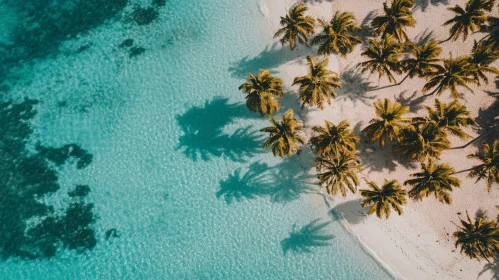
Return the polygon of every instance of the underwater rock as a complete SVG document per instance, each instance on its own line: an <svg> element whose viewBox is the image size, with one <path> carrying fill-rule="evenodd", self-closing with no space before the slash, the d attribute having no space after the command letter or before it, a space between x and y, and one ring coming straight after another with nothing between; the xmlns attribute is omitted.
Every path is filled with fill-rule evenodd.
<svg viewBox="0 0 499 280"><path fill-rule="evenodd" d="M116 228L112 228L112 229L107 230L105 234L105 240L110 240L108 239L112 237L115 238L121 237L120 236Z"/></svg>
<svg viewBox="0 0 499 280"><path fill-rule="evenodd" d="M132 13L131 12L130 18L134 21L139 25L147 25L153 22L159 15L159 13L152 7L146 8L138 6L137 5Z"/></svg>
<svg viewBox="0 0 499 280"><path fill-rule="evenodd" d="M146 49L142 47L132 47L129 52L129 57L132 58L137 56L140 55L146 51Z"/></svg>
<svg viewBox="0 0 499 280"><path fill-rule="evenodd" d="M87 185L77 185L73 191L68 192L68 195L71 197L86 197L90 192L90 187Z"/></svg>
<svg viewBox="0 0 499 280"><path fill-rule="evenodd" d="M132 47L134 43L134 40L132 39L126 39L118 46L121 48L123 48Z"/></svg>

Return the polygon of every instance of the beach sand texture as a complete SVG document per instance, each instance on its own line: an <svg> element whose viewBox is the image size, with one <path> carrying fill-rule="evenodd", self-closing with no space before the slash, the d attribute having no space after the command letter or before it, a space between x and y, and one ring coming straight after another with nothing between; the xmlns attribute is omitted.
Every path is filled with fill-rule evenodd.
<svg viewBox="0 0 499 280"><path fill-rule="evenodd" d="M461 188L452 191L452 205L443 204L431 196L421 201L409 200L401 217L393 213L388 220L380 220L374 215L368 217L359 204L360 194L348 194L346 198L334 197L332 207L339 212L352 232L385 263L402 277L409 279L495 279L499 273L499 266L469 259L455 248L453 235L460 218L465 218L466 210L473 218L478 211L493 219L499 214L495 206L499 200L499 190L496 185L489 194L484 180L475 184L475 179L467 178L465 172L455 175L462 181ZM316 108L304 108L300 113L310 138L312 126L324 124L325 119L337 124L342 120L348 120L358 135L375 115L373 104L377 99L386 98L408 105L413 100L422 95L421 90L425 82L422 78L407 79L403 84L375 91L368 91L369 87L389 85L388 79L377 80L377 75L360 74L355 66L363 60L361 54L363 46L359 46L345 58L330 56L329 68L339 73L343 81L343 89L338 91L338 98L322 111ZM391 144L381 149L377 143L371 145L362 137L357 153L363 161L364 167L361 177L367 180L382 183L383 179L396 179L402 183L412 173L420 169L419 162L410 163L394 159ZM418 41L426 36L443 41L449 36L449 27L441 25L453 15L446 8L457 4L463 6L466 0L433 1L419 0L413 11L417 27L406 29L410 39ZM309 15L327 20L338 10L352 12L360 25L368 25L373 15L382 12L382 0L362 0L320 1L308 0ZM299 45L295 51L282 51L282 63L274 69L283 80L287 91L297 93L297 86L291 86L294 76L303 75L307 72L305 56L316 55L316 49ZM473 118L480 115L496 100L487 92L497 92L495 77L489 75L489 85L483 83L480 87L472 86L474 94L463 89L461 100L472 113ZM457 171L468 169L477 162L465 156L478 150L478 143L463 149L453 149L444 151L440 162L448 162ZM447 58L451 51L454 57L470 53L474 41L484 37L483 33L469 35L468 40L442 43L442 58ZM280 16L299 1L291 0L264 0L262 9L268 12L269 19L277 30ZM423 106L432 106L436 97L431 96L419 104L411 104L409 116L423 116L426 112ZM467 142L451 136L451 147L458 147ZM449 92L445 92L437 99L447 102L452 100ZM474 137L478 131L467 129L468 133ZM317 197L316 203L324 203L324 199ZM282 47L277 43L269 49ZM366 188L366 183L362 181L360 188ZM309 160L311 173L313 162ZM397 77L398 82L402 79L402 75ZM494 67L499 67L497 60Z"/></svg>

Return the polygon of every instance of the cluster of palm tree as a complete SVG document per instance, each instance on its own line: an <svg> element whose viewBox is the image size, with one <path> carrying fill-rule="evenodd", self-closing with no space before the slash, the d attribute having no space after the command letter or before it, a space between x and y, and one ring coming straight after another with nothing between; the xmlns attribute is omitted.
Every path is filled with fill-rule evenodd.
<svg viewBox="0 0 499 280"><path fill-rule="evenodd" d="M466 107L458 101L460 87L471 91L470 84L488 83L487 74L499 75L499 70L490 65L499 58L499 18L488 15L495 6L495 0L468 0L464 8L456 5L447 9L454 13L454 17L443 24L451 26L449 38L440 42L431 40L419 44L411 41L405 30L415 26L416 22L412 14L415 0L392 0L383 4L383 12L371 21L372 34L376 37L370 38L362 54L367 59L358 65L362 72L377 73L379 81L384 76L395 85L399 85L409 78L422 78L426 80L421 92L430 92L424 96L449 92L455 100L447 104L436 99L433 107L426 106L427 116L406 118L409 108L385 98L374 103L377 116L362 131L371 142L378 142L382 148L389 142L393 144L397 154L408 160L421 162L421 168L402 184L395 180L385 180L381 186L373 182L367 181L368 189L360 189L362 207L370 207L367 213L388 218L393 210L401 216L408 197L417 201L432 195L441 203L452 204L451 192L462 184L454 175L458 173L447 163L438 163L441 153L450 147L449 135L465 139L470 137L463 129L475 123ZM362 169L362 162L356 155L356 144L360 141L346 120L335 125L325 120L325 125L313 127L314 134L309 143L316 156L317 178L329 194L346 196L347 192L355 193L360 183L358 174ZM346 58L362 40L356 35L361 29L352 13L337 11L330 21L306 16L307 7L303 2L288 10L288 14L280 18L282 27L275 34L283 45L288 43L291 50L295 49L298 43L304 45L318 45L318 55L336 54ZM279 122L271 116L280 109L279 99L284 97L282 80L271 75L270 70L262 70L257 75L249 74L246 82L239 87L246 95L246 104L249 110L269 117L272 125L260 130L270 134L263 147L271 147L275 156L286 157L300 152L305 141L302 135L303 123L294 117L294 111L290 108ZM299 85L299 98L303 107L307 105L322 108L338 95L335 90L342 87L337 73L328 69L328 58L318 61L311 56L307 56L309 74L294 78L293 85ZM456 244L468 257L488 260L497 256L499 252L499 231L496 223L478 217L473 223L468 215L468 221L461 220L462 226L454 235L457 239ZM489 144L484 144L481 151L467 156L481 162L468 170L468 177L476 177L477 181L486 180L489 191L493 182L499 183L499 139ZM475 42L470 54L457 57L440 58L442 50L439 45L450 40L467 39L469 34L477 31L487 33L482 39ZM405 75L399 83L395 75ZM316 26L322 29L314 38Z"/></svg>

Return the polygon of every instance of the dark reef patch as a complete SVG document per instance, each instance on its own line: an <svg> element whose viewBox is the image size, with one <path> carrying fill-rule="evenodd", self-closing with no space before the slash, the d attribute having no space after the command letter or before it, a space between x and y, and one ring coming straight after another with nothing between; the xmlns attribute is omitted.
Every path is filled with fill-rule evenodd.
<svg viewBox="0 0 499 280"><path fill-rule="evenodd" d="M130 15L130 19L139 25L147 25L153 22L159 15L159 13L152 7L145 8L140 6L135 6L133 11Z"/></svg>

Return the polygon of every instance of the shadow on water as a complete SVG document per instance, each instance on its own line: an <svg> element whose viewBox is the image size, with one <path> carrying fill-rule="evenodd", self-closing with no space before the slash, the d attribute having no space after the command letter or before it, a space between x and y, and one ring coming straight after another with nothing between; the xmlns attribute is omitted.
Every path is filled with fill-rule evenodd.
<svg viewBox="0 0 499 280"><path fill-rule="evenodd" d="M244 105L240 103L231 103L225 98L218 97L210 101L206 101L203 107L194 106L185 113L177 116L177 122L183 131L183 135L179 137L179 144L176 149L182 151L186 156L195 161L201 159L206 161L214 157L220 157L224 156L236 161L244 161L244 157L249 157L260 152L263 139L263 135L255 130L250 126L238 129L231 135L227 134L223 131L224 127L234 122L235 119L252 118L257 116L254 114L250 114Z"/></svg>
<svg viewBox="0 0 499 280"><path fill-rule="evenodd" d="M21 62L28 62L34 59L39 59L51 55L57 54L61 43L66 40L75 38L79 35L84 33L103 24L109 20L120 14L127 5L128 0L75 0L70 3L66 1L46 0L7 0L3 2L16 13L19 23L8 36L11 42L4 44L0 44L0 64L2 67L0 70L0 83L4 80L7 74Z"/></svg>
<svg viewBox="0 0 499 280"><path fill-rule="evenodd" d="M435 6L444 5L448 5L450 1L446 0L417 0L415 1L415 5L413 8L414 11L421 10L423 13L430 5Z"/></svg>
<svg viewBox="0 0 499 280"><path fill-rule="evenodd" d="M2 227L0 234L0 257L5 260L11 257L18 257L24 259L43 259L50 258L56 255L58 250L63 249L75 250L80 253L95 247L97 243L94 230L92 226L95 220L92 203L85 202L85 198L91 190L88 186L80 185L68 193L69 204L64 212L55 211L53 206L46 204L40 199L54 194L61 188L58 182L58 176L55 166L61 165L68 161L76 162L77 168L85 168L92 160L92 155L75 144L66 145L60 148L43 147L39 145L36 152L30 152L27 147L29 138L32 133L30 121L36 114L37 101L26 99L18 104L8 100L0 103L0 128L2 132L0 136L0 175L1 179L0 196L0 223Z"/></svg>
<svg viewBox="0 0 499 280"><path fill-rule="evenodd" d="M280 203L284 203L296 200L303 194L308 193L313 191L312 184L313 177L300 165L298 155L293 157L284 159L282 163L270 167L265 163L258 162L251 164L246 172L238 169L226 179L220 181L220 188L216 195L219 198L223 198L228 205L234 201L240 202L261 197L269 198L273 202Z"/></svg>
<svg viewBox="0 0 499 280"><path fill-rule="evenodd" d="M329 222L320 223L319 218L302 227L298 227L295 223L293 226L288 238L283 239L280 243L284 254L287 254L288 250L294 253L312 253L312 249L315 247L322 247L331 245L330 241L334 239L334 235L324 233L324 229L331 223Z"/></svg>

